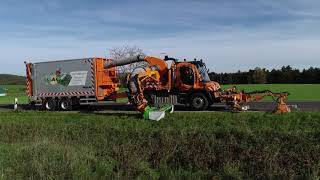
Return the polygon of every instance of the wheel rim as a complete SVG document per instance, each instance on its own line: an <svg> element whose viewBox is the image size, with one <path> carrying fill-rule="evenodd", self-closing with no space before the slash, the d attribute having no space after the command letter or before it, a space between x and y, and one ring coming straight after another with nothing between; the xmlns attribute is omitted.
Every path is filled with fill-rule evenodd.
<svg viewBox="0 0 320 180"><path fill-rule="evenodd" d="M54 102L52 102L51 100L45 103L47 104L45 106L47 110L52 110L54 107Z"/></svg>
<svg viewBox="0 0 320 180"><path fill-rule="evenodd" d="M67 110L69 106L68 103L69 102L64 101L61 103L61 107L63 110Z"/></svg>
<svg viewBox="0 0 320 180"><path fill-rule="evenodd" d="M193 106L193 107L198 108L202 108L204 105L204 99L200 97L195 97L197 98L194 98L192 102Z"/></svg>

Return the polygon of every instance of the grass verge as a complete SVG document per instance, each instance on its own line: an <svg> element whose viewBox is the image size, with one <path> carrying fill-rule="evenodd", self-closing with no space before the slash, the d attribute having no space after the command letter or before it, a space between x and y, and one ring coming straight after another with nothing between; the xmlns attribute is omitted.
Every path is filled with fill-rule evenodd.
<svg viewBox="0 0 320 180"><path fill-rule="evenodd" d="M320 113L293 113L285 115L278 115L263 113L179 113L170 115L160 122L153 122L141 120L133 114L100 114L33 112L22 112L0 111L0 173L2 178L7 179L93 179L116 178L168 179L185 178L234 178L239 179L260 178L269 179L306 178L310 179L319 178L320 174Z"/></svg>

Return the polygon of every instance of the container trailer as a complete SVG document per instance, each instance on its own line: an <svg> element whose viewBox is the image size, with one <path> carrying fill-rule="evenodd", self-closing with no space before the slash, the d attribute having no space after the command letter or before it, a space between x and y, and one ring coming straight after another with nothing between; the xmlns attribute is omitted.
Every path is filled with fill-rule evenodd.
<svg viewBox="0 0 320 180"><path fill-rule="evenodd" d="M89 105L101 101L113 101L116 99L108 99L113 95L119 91L119 82L116 68L104 68L106 64L113 60L102 58L85 58L81 59L64 60L47 62L26 63L27 94L32 105L40 106L48 110L70 110L72 107L80 105Z"/></svg>

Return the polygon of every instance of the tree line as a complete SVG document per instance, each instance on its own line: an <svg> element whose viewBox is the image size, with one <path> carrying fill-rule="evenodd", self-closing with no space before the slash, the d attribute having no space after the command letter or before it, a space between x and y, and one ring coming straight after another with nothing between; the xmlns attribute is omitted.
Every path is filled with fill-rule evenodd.
<svg viewBox="0 0 320 180"><path fill-rule="evenodd" d="M218 82L222 84L320 84L320 68L311 67L308 69L298 70L300 69L294 69L290 66L284 66L280 69L272 69L271 71L264 68L258 68L260 67L243 72L239 71L235 73L217 73L213 72L209 73L211 80Z"/></svg>
<svg viewBox="0 0 320 180"><path fill-rule="evenodd" d="M0 74L0 85L25 85L26 81L25 77L21 76L6 74Z"/></svg>

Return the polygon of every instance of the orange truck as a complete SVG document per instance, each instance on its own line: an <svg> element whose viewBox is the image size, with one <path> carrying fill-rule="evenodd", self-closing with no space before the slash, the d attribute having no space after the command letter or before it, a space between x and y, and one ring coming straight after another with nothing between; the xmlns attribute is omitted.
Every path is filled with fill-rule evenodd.
<svg viewBox="0 0 320 180"><path fill-rule="evenodd" d="M251 101L257 101L266 96L276 97L277 105L276 112L280 113L289 112L290 110L284 102L289 94L285 92L283 93L274 93L270 91L250 92L239 92L234 88L223 90L220 87L219 83L210 80L206 66L203 61L178 61L177 59L166 57L163 59L149 56L139 55L115 61L110 59L100 58L91 58L34 63L26 63L27 81L27 93L32 105L40 106L44 109L51 110L70 110L74 106L95 104L100 101L114 101L121 97L128 97L129 101L141 112L151 111L150 106L158 106L161 104L184 104L198 111L205 110L214 103L219 103L224 102L231 108L239 110L245 110L244 104ZM135 68L130 75L129 73L127 83L128 91L123 93L119 93L119 79L116 67L139 62L147 62L147 66ZM171 64L169 68L168 64L169 60Z"/></svg>
<svg viewBox="0 0 320 180"><path fill-rule="evenodd" d="M163 59L141 55L136 56L117 61L113 61L104 67L109 68L143 61L148 63L148 66L135 69L128 78L129 100L136 106L138 110L143 112L148 105L151 106L162 104L184 104L197 111L205 110L214 103L218 103L225 102L230 108L238 110L246 110L246 106L242 106L246 103L253 101L258 101L267 96L273 96L277 102L277 107L274 112L281 113L290 112L290 108L285 104L285 100L289 94L285 92L279 93L274 93L268 90L263 91L249 92L238 91L234 88L223 90L220 87L219 83L210 80L206 66L202 60L198 61L178 61L177 59L166 57ZM171 61L171 65L169 68L168 65L167 61Z"/></svg>

